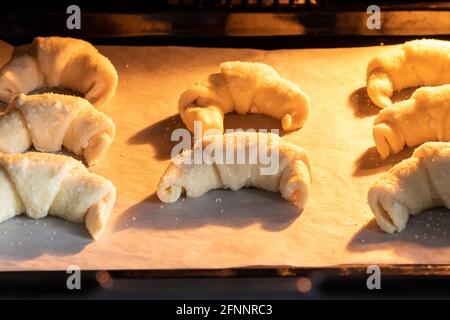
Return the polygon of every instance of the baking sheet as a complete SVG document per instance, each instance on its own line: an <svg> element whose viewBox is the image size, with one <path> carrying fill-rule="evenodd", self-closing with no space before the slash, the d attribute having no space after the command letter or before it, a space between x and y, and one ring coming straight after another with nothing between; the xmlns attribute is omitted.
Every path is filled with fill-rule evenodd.
<svg viewBox="0 0 450 320"><path fill-rule="evenodd" d="M84 269L125 269L214 268L253 266L293 266L312 267L359 263L426 264L450 263L450 236L446 233L450 226L450 216L447 209L431 210L411 219L405 231L397 235L387 235L378 229L366 201L366 194L370 183L394 164L412 153L410 149L383 162L376 155L371 134L373 118L378 111L369 101L365 92L365 71L368 60L384 47L263 51L240 49L215 49L176 47L111 47L99 48L116 66L120 79L117 96L103 109L117 124L117 137L106 158L92 170L114 181L119 192L113 216L103 237L97 242L92 241L84 227L51 217L35 221L25 217L15 218L0 224L0 270L59 270L75 264ZM294 82L310 95L312 102L311 115L304 128L294 132L280 132L284 139L302 146L309 152L315 171L311 195L305 211L301 215L277 194L251 189L237 192L218 190L196 199L186 199L170 205L163 204L156 199L155 191L160 176L169 162L171 146L169 133L183 125L177 113L177 101L180 93L192 83L217 70L220 63L229 60L259 61L270 64L283 76ZM230 115L226 119L226 128L280 128L279 122L268 117L255 115L244 116ZM399 96L407 97L408 91Z"/></svg>

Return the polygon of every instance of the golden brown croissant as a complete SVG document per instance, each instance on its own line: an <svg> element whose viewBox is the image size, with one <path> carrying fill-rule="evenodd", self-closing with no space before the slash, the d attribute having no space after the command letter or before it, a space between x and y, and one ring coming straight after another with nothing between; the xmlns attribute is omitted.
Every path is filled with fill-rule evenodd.
<svg viewBox="0 0 450 320"><path fill-rule="evenodd" d="M394 91L400 90L404 88L422 86L432 86L446 84L450 84L450 42L446 41L430 39L421 39L407 42L380 55L372 59L369 64L367 70L367 93L373 103L381 108L385 108L392 105L391 97Z"/></svg>
<svg viewBox="0 0 450 320"><path fill-rule="evenodd" d="M12 59L0 70L0 100L7 102L13 97L21 93L27 94L36 89L46 87L60 87L74 90L84 94L86 99L95 105L103 104L113 96L116 90L118 79L117 73L111 62L89 43L79 39L56 37L37 37L31 44L21 48L17 48Z"/></svg>
<svg viewBox="0 0 450 320"><path fill-rule="evenodd" d="M294 130L302 127L308 117L310 102L308 96L304 93L293 83L283 78L270 66L260 63L234 61L220 64L220 72L209 76L207 80L195 84L181 95L179 102L179 112L184 123L190 131L194 133L194 121L201 121L203 133L209 129L216 129L222 134L223 126L224 115L233 111L240 114L253 113L261 113L281 120L283 130Z"/></svg>
<svg viewBox="0 0 450 320"><path fill-rule="evenodd" d="M390 153L398 153L404 148L405 144L408 146L416 146L428 141L450 141L450 84L436 87L425 87L417 89L410 99L400 102L394 104L390 107L382 110L375 119L373 131L373 136L377 150L382 159L386 159Z"/></svg>

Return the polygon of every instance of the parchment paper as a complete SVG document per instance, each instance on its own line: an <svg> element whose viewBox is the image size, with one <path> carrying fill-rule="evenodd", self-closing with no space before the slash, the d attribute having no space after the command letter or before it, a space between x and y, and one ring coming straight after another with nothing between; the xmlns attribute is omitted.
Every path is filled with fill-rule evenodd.
<svg viewBox="0 0 450 320"><path fill-rule="evenodd" d="M405 231L396 236L384 234L376 225L366 201L367 190L371 182L395 163L409 156L413 150L407 149L399 155L384 161L378 158L371 135L373 118L378 111L368 100L365 91L365 72L368 60L384 47L270 51L173 47L100 47L101 51L112 60L119 73L120 80L116 97L101 109L113 118L117 126L117 137L111 149L94 171L112 180L119 191L113 217L104 236L98 242L92 241L83 225L72 224L56 218L47 218L36 221L24 217L16 218L0 224L0 270L57 270L75 264L85 269L217 268L251 266L330 266L344 264L367 263L413 264L418 263L450 263L450 235L446 234L450 226L450 216L446 209L435 209L410 220ZM229 60L259 61L272 65L283 76L298 84L312 99L311 115L304 128L294 132L281 132L284 139L302 146L309 152L315 171L311 195L305 211L301 215L277 194L251 189L237 192L218 190L196 199L188 199L169 205L160 203L154 194L158 181L169 161L171 147L170 134L174 129L182 126L177 110L177 101L180 93L191 84L218 70L218 64ZM226 118L226 128L280 128L279 121L267 117L254 115L244 116L231 115Z"/></svg>

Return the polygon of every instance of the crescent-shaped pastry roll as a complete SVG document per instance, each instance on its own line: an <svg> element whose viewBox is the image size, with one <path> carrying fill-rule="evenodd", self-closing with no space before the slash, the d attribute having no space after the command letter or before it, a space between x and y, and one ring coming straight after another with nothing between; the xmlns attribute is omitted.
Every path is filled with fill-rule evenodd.
<svg viewBox="0 0 450 320"><path fill-rule="evenodd" d="M13 97L21 93L29 93L35 89L49 87L59 87L73 90L84 94L86 99L95 105L103 104L111 98L115 93L118 81L118 74L109 59L99 53L97 49L89 43L78 39L58 37L36 37L32 43L26 46L16 48L13 58L0 70L0 100L7 102Z"/></svg>
<svg viewBox="0 0 450 320"><path fill-rule="evenodd" d="M224 115L233 111L240 114L253 113L261 113L281 120L283 130L294 130L302 127L307 119L310 105L309 97L293 83L283 78L270 66L260 63L234 61L220 64L220 73L211 74L207 80L197 83L182 93L179 102L179 112L184 123L190 131L194 133L194 122L199 120L202 124L202 134L209 129L215 129L223 133L223 125Z"/></svg>
<svg viewBox="0 0 450 320"><path fill-rule="evenodd" d="M23 153L32 146L38 151L49 152L59 151L63 146L77 155L83 155L89 165L95 164L100 157L104 155L109 148L115 136L115 126L112 120L103 113L94 108L87 100L79 97L46 93L48 94L31 95L27 96L22 94L12 99L9 104L6 112L0 116L0 153Z"/></svg>
<svg viewBox="0 0 450 320"><path fill-rule="evenodd" d="M389 233L402 230L405 228L409 215L416 215L425 209L440 206L444 206L450 209L450 143L446 142L427 142L415 150L411 158L405 160L396 165L370 187L368 194L368 200L370 207L376 218L378 225L385 231Z"/></svg>
<svg viewBox="0 0 450 320"><path fill-rule="evenodd" d="M302 211L307 203L312 175L311 163L307 154L301 147L285 142L277 135L264 133L251 133L239 132L222 135L212 135L206 136L196 142L193 149L185 151L175 158L166 170L159 183L157 193L160 200L168 203L175 202L183 192L189 197L198 197L213 189L224 188L235 190L245 187L254 187L274 192L280 192L282 197L292 202ZM199 160L195 158L200 154L203 154L203 158Z"/></svg>
<svg viewBox="0 0 450 320"><path fill-rule="evenodd" d="M421 39L407 42L375 57L369 62L367 70L367 91L368 95L374 104L381 108L385 108L392 105L391 97L394 91L410 87L425 86L432 86L446 84L450 83L450 42L446 41L430 39Z"/></svg>
<svg viewBox="0 0 450 320"><path fill-rule="evenodd" d="M0 154L0 198L2 205L0 209L0 222L24 213L28 216L35 219L44 217L48 215L58 216L73 222L85 223L88 230L94 239L98 239L105 227L110 216L116 197L116 189L112 183L102 177L90 172L78 161L66 156L60 155L31 152L27 154L11 155Z"/></svg>
<svg viewBox="0 0 450 320"><path fill-rule="evenodd" d="M428 141L450 141L450 84L436 87L423 87L416 90L410 99L393 104L392 107L384 109L379 113L375 120L373 130L373 135L376 147L379 154L382 159L386 159L391 153L399 153L406 145L411 147L416 146Z"/></svg>

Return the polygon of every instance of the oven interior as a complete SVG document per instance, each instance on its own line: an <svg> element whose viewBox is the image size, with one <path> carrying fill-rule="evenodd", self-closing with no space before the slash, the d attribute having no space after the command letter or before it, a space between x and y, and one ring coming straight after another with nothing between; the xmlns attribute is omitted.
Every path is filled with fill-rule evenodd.
<svg viewBox="0 0 450 320"><path fill-rule="evenodd" d="M427 37L450 39L450 3L445 1L376 1L383 14L383 29L370 29L366 28L367 8L374 1L299 0L197 0L133 1L77 1L83 13L81 30L69 30L64 27L67 16L66 9L73 1L60 1L56 3L33 2L26 5L10 1L0 13L1 38L15 45L27 43L36 36L58 35L82 38L97 44L147 46L161 46L170 45L181 46L274 49L351 47L397 43L410 39ZM207 298L213 295L224 298L326 298L359 297L371 295L361 284L366 277L365 268L356 266L329 269L275 268L262 268L215 270L91 271L84 274L87 297L108 298L119 297L126 293L131 297L174 298ZM422 297L450 295L440 289L450 284L449 266L386 266L388 277L383 297L396 297L415 292ZM43 294L39 288L42 281L47 282L45 297L70 297L71 293L60 289L59 283L65 281L65 273L57 272L0 273L1 290L0 297L31 297ZM305 293L298 289L302 279L314 279L315 287L313 291ZM114 288L108 288L98 279L105 279L105 271L109 280L115 283ZM421 287L420 293L413 289Z"/></svg>

